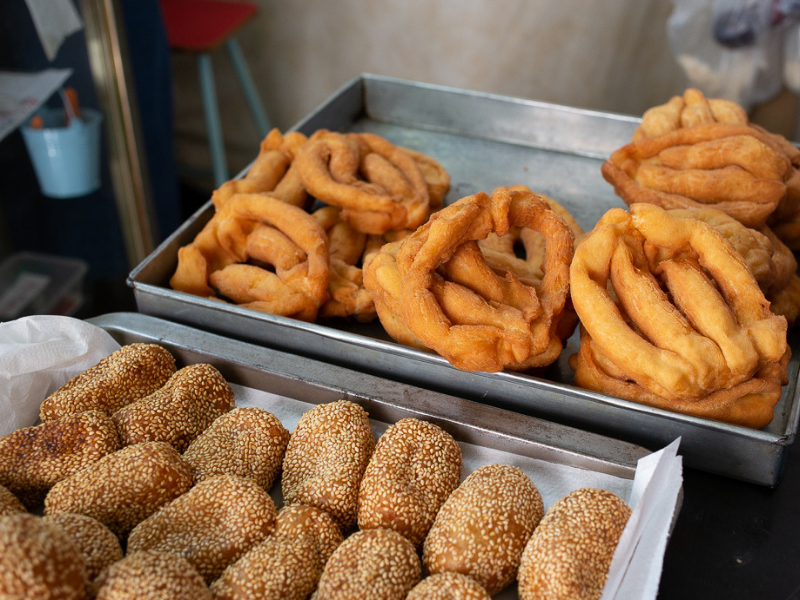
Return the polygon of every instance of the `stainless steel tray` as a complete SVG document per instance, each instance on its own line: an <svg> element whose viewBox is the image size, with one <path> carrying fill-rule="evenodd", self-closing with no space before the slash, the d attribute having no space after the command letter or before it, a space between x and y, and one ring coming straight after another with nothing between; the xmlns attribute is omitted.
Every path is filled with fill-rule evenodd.
<svg viewBox="0 0 800 600"><path fill-rule="evenodd" d="M259 313L170 290L168 282L177 265L177 248L189 243L214 213L210 200L132 271L128 279L141 312L370 373L614 437L654 449L661 448L681 436L681 453L687 466L771 487L778 482L788 446L794 441L800 414L797 383L799 346L796 332L789 336L795 356L789 365L790 384L785 387L772 424L758 431L665 411L574 387L567 358L578 349L577 338L572 338L556 364L536 376L511 373L469 373L452 368L442 357L395 344L377 323L364 325L342 321L310 323ZM401 145L421 150L439 160L451 175L452 185L446 203L480 190L490 191L500 185L522 183L561 202L587 231L611 207L625 207L599 173L606 156L629 140L639 119L629 117L363 74L344 86L324 104L293 128L308 134L320 128L347 131L371 131Z"/></svg>

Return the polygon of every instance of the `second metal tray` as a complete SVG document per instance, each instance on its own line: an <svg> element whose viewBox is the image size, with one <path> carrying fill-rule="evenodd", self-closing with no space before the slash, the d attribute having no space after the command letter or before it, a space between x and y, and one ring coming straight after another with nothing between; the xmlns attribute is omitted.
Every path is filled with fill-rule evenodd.
<svg viewBox="0 0 800 600"><path fill-rule="evenodd" d="M793 443L800 413L797 384L800 343L795 332L789 338L795 355L789 366L789 385L785 387L771 425L758 431L671 412L576 388L566 359L577 350L578 339L572 338L556 364L536 376L516 373L474 373L457 370L441 357L393 343L377 322L365 325L341 321L309 323L256 312L170 290L168 282L177 265L177 249L190 242L214 213L210 201L149 255L129 276L139 311L376 375L562 423L658 449L681 437L681 453L687 466L771 487L778 482L788 444ZM349 83L293 129L309 134L318 129L375 132L395 143L422 151L441 161L453 180L447 203L480 190L489 191L498 186L521 183L562 203L586 231L611 207L626 207L600 175L600 165L612 151L629 141L638 120L634 118L362 74Z"/></svg>

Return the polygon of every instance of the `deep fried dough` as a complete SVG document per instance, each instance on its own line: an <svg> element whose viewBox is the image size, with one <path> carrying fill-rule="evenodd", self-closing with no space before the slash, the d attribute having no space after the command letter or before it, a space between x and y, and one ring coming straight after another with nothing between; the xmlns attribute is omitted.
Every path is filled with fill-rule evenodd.
<svg viewBox="0 0 800 600"><path fill-rule="evenodd" d="M496 464L480 467L469 475L444 503L424 543L423 561L428 574L454 571L470 576L483 586L488 594L493 595L506 587L514 580L523 550L529 538L544 514L544 506L540 493L529 477L517 467Z"/></svg>
<svg viewBox="0 0 800 600"><path fill-rule="evenodd" d="M325 565L332 554L345 538L329 513L316 507L300 504L295 504L290 506L283 506L278 512L273 535L294 538L308 538L316 549L321 568Z"/></svg>
<svg viewBox="0 0 800 600"><path fill-rule="evenodd" d="M45 423L17 430L0 439L0 484L6 487L28 507L32 507L40 503L53 485L95 463L120 447L119 438L111 418L101 411L92 410L75 414L69 414Z"/></svg>
<svg viewBox="0 0 800 600"><path fill-rule="evenodd" d="M358 525L361 530L381 527L395 530L412 542L416 548L420 548L441 506L461 481L462 460L460 447L450 435L435 424L407 417L391 425L379 439L361 482L358 501Z"/></svg>
<svg viewBox="0 0 800 600"><path fill-rule="evenodd" d="M328 512L343 532L348 530L356 524L358 491L361 480L375 445L374 435L370 426L368 415L360 406L347 400L341 400L330 403L318 405L303 414L292 434L284 457L282 479L282 491L285 505L304 504L315 506Z"/></svg>
<svg viewBox="0 0 800 600"><path fill-rule="evenodd" d="M102 522L121 539L125 539L131 529L162 506L186 492L194 483L191 468L171 445L162 442L148 442L127 447L106 456L102 459L54 485L45 498L44 505L46 515L68 512L88 515Z"/></svg>
<svg viewBox="0 0 800 600"><path fill-rule="evenodd" d="M180 369L156 392L117 411L112 417L123 446L152 441L162 441L170 444L179 452L184 452L190 443L217 418L233 408L235 403L234 394L228 383L215 367L209 364L193 364Z"/></svg>
<svg viewBox="0 0 800 600"><path fill-rule="evenodd" d="M585 331L583 339L592 341L574 362L576 384L602 392L596 370L583 368L598 365L608 378L621 384L605 388L607 393L642 402L657 397L661 405L706 416L758 428L768 424L780 393L787 353L786 319L770 312L769 305L742 257L718 231L696 219L675 217L653 204L634 204L629 212L612 208L578 247L571 268L572 299ZM659 248L661 252L645 251L650 246ZM659 256L653 265L648 261Z"/></svg>
<svg viewBox="0 0 800 600"><path fill-rule="evenodd" d="M96 365L77 375L43 401L40 407L40 419L45 422L67 415L95 409L110 415L124 406L145 397L159 389L176 371L175 359L166 349L156 344L134 343L123 346L103 359Z"/></svg>
<svg viewBox="0 0 800 600"><path fill-rule="evenodd" d="M128 536L128 552L147 550L172 552L185 557L210 585L226 568L267 537L275 527L276 507L270 495L252 479L231 475L220 475L202 481L137 525Z"/></svg>
<svg viewBox="0 0 800 600"><path fill-rule="evenodd" d="M405 600L491 600L484 588L471 577L457 572L442 572L426 577L409 592Z"/></svg>
<svg viewBox="0 0 800 600"><path fill-rule="evenodd" d="M107 567L123 558L123 552L120 541L110 529L94 518L84 515L72 513L60 513L52 515L45 515L42 519L46 522L55 524L70 535L85 562L88 581L92 581Z"/></svg>
<svg viewBox="0 0 800 600"><path fill-rule="evenodd" d="M176 554L160 552L149 552L144 551L130 553L122 560L114 564L101 574L96 581L96 593L95 600L211 600L212 596L203 579L186 559Z"/></svg>
<svg viewBox="0 0 800 600"><path fill-rule="evenodd" d="M0 484L0 517L8 515L27 512L26 508L18 498L9 490L4 486Z"/></svg>

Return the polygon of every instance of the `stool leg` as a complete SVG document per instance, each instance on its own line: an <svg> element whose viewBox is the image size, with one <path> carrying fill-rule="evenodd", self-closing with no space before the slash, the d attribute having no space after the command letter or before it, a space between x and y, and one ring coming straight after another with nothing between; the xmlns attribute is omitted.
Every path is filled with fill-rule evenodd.
<svg viewBox="0 0 800 600"><path fill-rule="evenodd" d="M201 53L198 57L198 68L206 122L208 131L209 143L211 153L215 186L218 187L228 180L228 175L225 152L217 103L211 57L208 53Z"/></svg>
<svg viewBox="0 0 800 600"><path fill-rule="evenodd" d="M239 45L235 38L229 38L226 42L226 47L231 61L235 69L236 73L252 114L262 138L266 137L270 128L269 122L267 118L260 98L254 84L249 70L245 61Z"/></svg>

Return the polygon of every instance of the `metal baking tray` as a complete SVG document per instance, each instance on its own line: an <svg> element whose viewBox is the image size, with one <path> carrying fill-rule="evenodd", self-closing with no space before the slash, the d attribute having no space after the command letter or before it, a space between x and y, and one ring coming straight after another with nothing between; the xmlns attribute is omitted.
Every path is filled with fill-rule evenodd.
<svg viewBox="0 0 800 600"><path fill-rule="evenodd" d="M798 333L789 332L794 356L789 366L789 379L770 425L759 431L666 411L575 387L567 360L578 348L577 335L572 337L557 363L540 373L471 373L455 369L440 356L401 346L387 336L378 322L363 325L342 320L310 323L269 315L170 290L168 282L177 265L177 249L191 241L214 213L210 200L130 273L128 280L140 312L354 369L606 435L655 449L681 437L681 453L687 466L767 486L777 485L789 445L794 442L800 411L798 396ZM440 161L452 178L447 204L474 192L511 184L524 184L557 200L571 212L586 231L611 207L626 207L601 176L600 165L615 149L628 142L639 120L631 117L371 75L355 77L293 129L309 134L320 128L343 131L371 131L398 144L425 152Z"/></svg>

